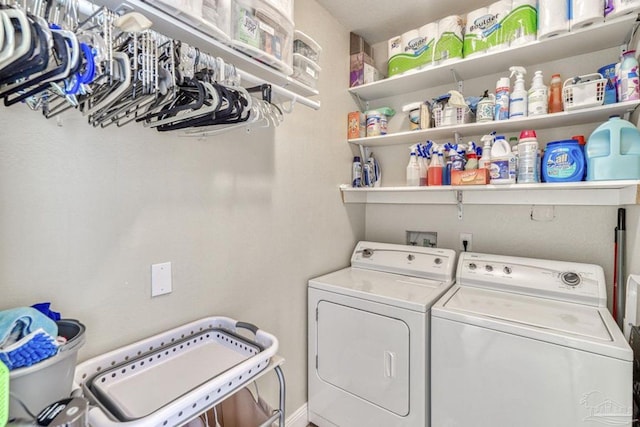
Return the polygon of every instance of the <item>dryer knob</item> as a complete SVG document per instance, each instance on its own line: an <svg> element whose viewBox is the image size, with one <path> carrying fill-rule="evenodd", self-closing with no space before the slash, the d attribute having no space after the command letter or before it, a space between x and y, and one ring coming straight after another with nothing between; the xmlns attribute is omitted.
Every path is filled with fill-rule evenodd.
<svg viewBox="0 0 640 427"><path fill-rule="evenodd" d="M477 267L478 266L474 263L470 263L469 265L469 269L471 270L475 270Z"/></svg>
<svg viewBox="0 0 640 427"><path fill-rule="evenodd" d="M416 257L412 254L409 254L407 257L407 258L409 261L413 261L415 258Z"/></svg>
<svg viewBox="0 0 640 427"><path fill-rule="evenodd" d="M434 262L437 266L438 265L442 264L442 259L440 258L435 258Z"/></svg>
<svg viewBox="0 0 640 427"><path fill-rule="evenodd" d="M485 270L488 272L492 272L493 270L493 266L487 264L485 267Z"/></svg>
<svg viewBox="0 0 640 427"><path fill-rule="evenodd" d="M512 268L508 266L505 266L503 270L505 274L511 274L512 272Z"/></svg>

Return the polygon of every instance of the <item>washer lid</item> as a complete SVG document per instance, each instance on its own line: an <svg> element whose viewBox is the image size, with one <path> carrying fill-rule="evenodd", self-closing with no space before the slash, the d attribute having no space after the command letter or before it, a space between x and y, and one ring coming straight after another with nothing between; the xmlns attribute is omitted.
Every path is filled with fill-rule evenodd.
<svg viewBox="0 0 640 427"><path fill-rule="evenodd" d="M609 312L604 308L485 289L456 286L432 308L433 316L453 320L486 328L549 342L582 350L627 360L632 360L631 350Z"/></svg>
<svg viewBox="0 0 640 427"><path fill-rule="evenodd" d="M358 268L348 267L347 268L309 280L309 287L381 303L420 312L427 312L433 303L451 286L451 282L444 282Z"/></svg>

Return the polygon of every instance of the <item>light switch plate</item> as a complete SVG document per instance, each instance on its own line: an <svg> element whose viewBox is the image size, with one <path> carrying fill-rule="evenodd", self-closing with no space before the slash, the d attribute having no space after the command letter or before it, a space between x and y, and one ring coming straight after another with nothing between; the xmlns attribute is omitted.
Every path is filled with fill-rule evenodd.
<svg viewBox="0 0 640 427"><path fill-rule="evenodd" d="M173 292L172 291L172 281L171 262L164 262L166 263L154 264L151 267L151 296L153 297Z"/></svg>

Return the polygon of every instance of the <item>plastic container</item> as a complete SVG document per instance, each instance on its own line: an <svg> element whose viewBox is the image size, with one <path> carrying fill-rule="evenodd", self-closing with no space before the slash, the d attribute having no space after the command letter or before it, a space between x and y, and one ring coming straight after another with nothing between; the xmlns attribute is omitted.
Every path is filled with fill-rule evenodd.
<svg viewBox="0 0 640 427"><path fill-rule="evenodd" d="M638 71L639 66L635 54L635 50L630 50L623 53L622 61L621 61L618 73L619 73L618 80L620 95L620 102L640 99L640 79Z"/></svg>
<svg viewBox="0 0 640 427"><path fill-rule="evenodd" d="M362 179L363 169L360 157L359 156L355 156L352 163L352 187L356 188L362 186Z"/></svg>
<svg viewBox="0 0 640 427"><path fill-rule="evenodd" d="M496 137L491 149L491 157L489 170L490 180L490 184L514 184L516 181L516 160L515 156L512 152L511 148L504 136L496 136Z"/></svg>
<svg viewBox="0 0 640 427"><path fill-rule="evenodd" d="M606 65L598 69L598 73L600 73L607 81L605 87L604 100L604 104L612 104L617 102L617 92L616 87L617 83L616 68L616 63L611 63L613 64Z"/></svg>
<svg viewBox="0 0 640 427"><path fill-rule="evenodd" d="M528 116L535 116L545 114L548 112L548 87L544 84L542 71L536 71L532 80L532 84L528 94Z"/></svg>
<svg viewBox="0 0 640 427"><path fill-rule="evenodd" d="M231 38L233 47L279 70L288 75L293 74L293 40L294 26L293 22L264 0L233 0L231 19Z"/></svg>
<svg viewBox="0 0 640 427"><path fill-rule="evenodd" d="M421 129L421 108L422 102L415 102L413 103L407 104L402 107L402 111L408 114L410 130L417 130Z"/></svg>
<svg viewBox="0 0 640 427"><path fill-rule="evenodd" d="M10 371L10 390L12 395L18 396L31 412L38 413L49 404L69 396L72 390L73 377L77 360L77 352L85 344L85 326L76 320L70 319L62 319L56 322L58 326L58 334L66 338L67 342L61 347L56 355L31 366ZM30 418L26 411L20 406L16 399L10 399L9 414L10 418Z"/></svg>
<svg viewBox="0 0 640 427"><path fill-rule="evenodd" d="M585 149L585 155L587 163L587 181L633 179L640 179L640 131L631 123L617 116L613 116L606 122L600 125L589 137Z"/></svg>
<svg viewBox="0 0 640 427"><path fill-rule="evenodd" d="M498 80L496 86L496 91L495 116L495 120L507 120L509 117L509 97L510 99L509 91L510 81L508 77L503 77Z"/></svg>
<svg viewBox="0 0 640 427"><path fill-rule="evenodd" d="M432 112L434 119L434 123L435 127L448 126L469 123L471 120L471 112L469 108L447 106L436 106Z"/></svg>
<svg viewBox="0 0 640 427"><path fill-rule="evenodd" d="M535 131L531 130L523 130L520 135L519 142L517 146L518 155L517 162L517 183L536 183L540 182L538 148L538 143Z"/></svg>
<svg viewBox="0 0 640 427"><path fill-rule="evenodd" d="M548 113L554 113L563 111L562 82L560 74L553 74L551 80L549 88L549 98Z"/></svg>
<svg viewBox="0 0 640 427"><path fill-rule="evenodd" d="M226 43L230 42L231 26L231 0L197 0L193 1L179 0L144 0L155 7L168 13L174 17L201 31L206 34Z"/></svg>
<svg viewBox="0 0 640 427"><path fill-rule="evenodd" d="M301 31L295 29L294 36L293 49L293 53L302 55L314 63L319 64L320 56L322 49L320 45L314 40L310 37Z"/></svg>
<svg viewBox="0 0 640 427"><path fill-rule="evenodd" d="M563 101L564 109L567 111L583 108L598 106L602 105L604 101L607 81L599 72L565 80L563 87Z"/></svg>
<svg viewBox="0 0 640 427"><path fill-rule="evenodd" d="M549 142L546 147L542 162L542 177L545 182L575 182L580 181L584 178L585 162L583 151L577 140L572 139L570 140L565 140Z"/></svg>
<svg viewBox="0 0 640 427"><path fill-rule="evenodd" d="M317 64L299 53L293 53L293 72L292 77L306 85L314 89L316 89L321 69Z"/></svg>

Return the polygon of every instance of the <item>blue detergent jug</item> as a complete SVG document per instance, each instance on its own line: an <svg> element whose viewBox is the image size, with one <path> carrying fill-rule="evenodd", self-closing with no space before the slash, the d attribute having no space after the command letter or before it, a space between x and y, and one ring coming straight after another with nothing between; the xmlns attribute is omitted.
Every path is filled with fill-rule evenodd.
<svg viewBox="0 0 640 427"><path fill-rule="evenodd" d="M548 143L545 150L542 163L542 174L544 182L572 182L581 181L584 175L585 164L584 153L577 140L563 140Z"/></svg>
<svg viewBox="0 0 640 427"><path fill-rule="evenodd" d="M600 125L589 137L585 149L585 155L587 162L587 181L633 179L640 179L640 130L630 122L622 119L618 116L612 116L608 121Z"/></svg>

